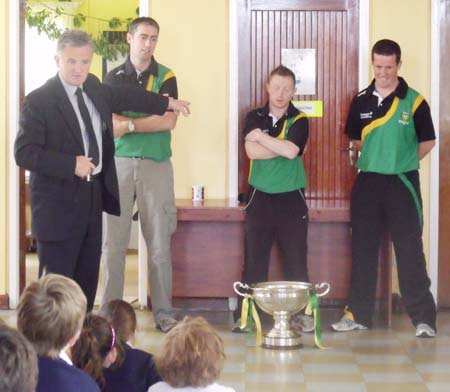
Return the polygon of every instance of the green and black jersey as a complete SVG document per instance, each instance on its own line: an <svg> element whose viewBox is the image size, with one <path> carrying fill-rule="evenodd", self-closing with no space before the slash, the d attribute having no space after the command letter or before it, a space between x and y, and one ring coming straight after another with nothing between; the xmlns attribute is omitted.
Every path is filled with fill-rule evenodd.
<svg viewBox="0 0 450 392"><path fill-rule="evenodd" d="M436 139L429 106L422 96L416 91L408 86L404 79L399 78L399 85L394 92L379 103L379 97L374 93L375 85L374 80L369 87L361 92L353 99L346 127L346 133L352 140L361 140L362 144L361 153L356 167L365 172L373 172L383 174L398 174L419 169L418 148L418 143Z"/></svg>
<svg viewBox="0 0 450 392"><path fill-rule="evenodd" d="M294 159L290 159L280 156L270 159L265 159L251 160L250 165L249 180L249 184L260 191L271 194L288 192L306 187L307 181L303 163L301 158L309 135L309 128L308 121L305 114L300 112L290 103L289 107L285 115L273 125L273 118L270 114L268 104L264 107L252 111L247 114L246 123L243 133L245 137L251 130L259 128L273 137L284 140L288 140L300 147L299 156Z"/></svg>
<svg viewBox="0 0 450 392"><path fill-rule="evenodd" d="M178 95L176 79L174 73L168 68L160 64L153 58L151 63L148 69L138 75L129 58L123 64L109 72L105 77L104 83L115 85L119 85L128 84L143 88L156 93L165 94L177 99ZM152 159L158 161L163 161L168 159L172 156L171 147L171 132L167 130L162 130L158 132L138 133L126 134L119 138L115 139L116 156L121 157L139 157ZM123 115L133 118L148 116L148 114L132 112L124 112Z"/></svg>

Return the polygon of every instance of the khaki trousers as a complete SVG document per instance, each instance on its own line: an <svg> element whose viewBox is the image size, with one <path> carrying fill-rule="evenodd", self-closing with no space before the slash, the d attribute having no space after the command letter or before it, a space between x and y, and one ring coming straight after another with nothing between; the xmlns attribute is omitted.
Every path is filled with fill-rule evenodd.
<svg viewBox="0 0 450 392"><path fill-rule="evenodd" d="M130 238L131 227L134 203L137 203L141 228L146 243L148 254L148 264L151 299L155 324L163 318L171 315L172 309L172 268L170 247L171 237L176 228L177 222L174 196L173 171L172 165L170 160L159 162L149 159L115 157L119 186L121 213L119 217L106 214L105 225L105 236L103 248L104 276L104 289L102 303L122 298L124 287L124 275L126 254Z"/></svg>

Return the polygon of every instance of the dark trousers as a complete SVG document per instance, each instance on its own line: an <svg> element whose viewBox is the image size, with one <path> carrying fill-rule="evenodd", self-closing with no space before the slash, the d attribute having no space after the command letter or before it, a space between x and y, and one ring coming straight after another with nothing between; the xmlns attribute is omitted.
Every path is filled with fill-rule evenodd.
<svg viewBox="0 0 450 392"><path fill-rule="evenodd" d="M405 307L414 325L424 322L436 330L436 306L430 290L430 280L427 274L425 258L423 251L421 215L422 202L420 191L419 175L417 171L405 173L405 180L412 188L408 189L407 185L398 175L385 175L360 172L357 177L351 194L352 256L352 271L349 307L358 322L370 327L374 309L379 249L383 232L387 229L392 237L397 263L400 290ZM413 191L416 195L418 206L414 200Z"/></svg>
<svg viewBox="0 0 450 392"><path fill-rule="evenodd" d="M307 243L308 211L303 192L299 190L278 194L270 194L255 190L251 190L246 211L245 242L245 252L244 269L242 279L244 283L249 284L267 281L271 249L274 242L277 241L281 252L284 268L284 280L309 282L307 267ZM235 312L235 319L240 313L239 309ZM239 308L241 303L241 297L239 297Z"/></svg>
<svg viewBox="0 0 450 392"><path fill-rule="evenodd" d="M77 199L77 205L73 207L78 209L78 218L73 227L72 235L64 241L37 241L37 248L39 260L39 276L49 273L59 274L75 280L80 286L87 298L88 311L92 310L97 289L101 254L102 232L102 202L101 183L97 179L91 182L81 181Z"/></svg>

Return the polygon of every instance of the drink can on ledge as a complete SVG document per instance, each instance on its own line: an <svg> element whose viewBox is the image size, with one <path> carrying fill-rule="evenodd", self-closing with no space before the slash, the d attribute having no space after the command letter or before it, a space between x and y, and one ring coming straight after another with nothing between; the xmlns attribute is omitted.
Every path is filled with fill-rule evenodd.
<svg viewBox="0 0 450 392"><path fill-rule="evenodd" d="M203 201L204 199L204 186L202 185L193 185L192 188L192 201Z"/></svg>

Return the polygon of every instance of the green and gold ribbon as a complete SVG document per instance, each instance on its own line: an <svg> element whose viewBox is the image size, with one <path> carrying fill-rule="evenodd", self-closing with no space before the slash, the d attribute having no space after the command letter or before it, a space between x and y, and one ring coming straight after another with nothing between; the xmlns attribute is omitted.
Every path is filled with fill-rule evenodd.
<svg viewBox="0 0 450 392"><path fill-rule="evenodd" d="M240 328L243 331L247 329L249 334L254 334L253 327L253 322L256 327L256 332L255 341L257 346L260 346L262 343L262 329L260 320L253 299L249 296L245 297L242 303L241 319L241 323Z"/></svg>
<svg viewBox="0 0 450 392"><path fill-rule="evenodd" d="M305 315L313 315L314 319L314 336L315 346L320 349L325 349L329 347L324 346L322 342L321 321L319 307L319 303L317 295L313 292L310 296L310 301L307 306L305 310Z"/></svg>

